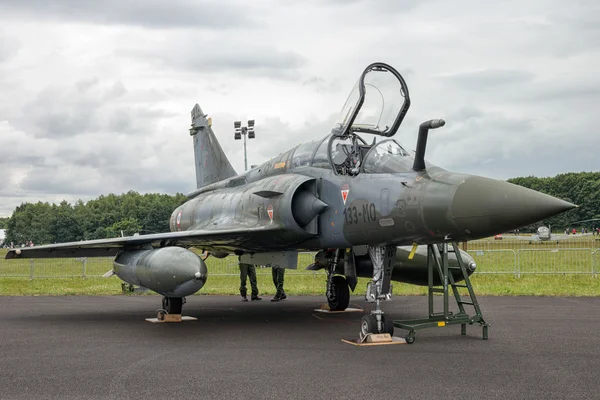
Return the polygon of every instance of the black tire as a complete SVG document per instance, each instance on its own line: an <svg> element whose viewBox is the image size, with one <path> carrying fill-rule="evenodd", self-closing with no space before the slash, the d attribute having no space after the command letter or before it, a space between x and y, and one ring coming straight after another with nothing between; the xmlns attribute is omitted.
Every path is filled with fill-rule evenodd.
<svg viewBox="0 0 600 400"><path fill-rule="evenodd" d="M135 289L134 286L128 283L124 282L121 283L122 292L126 294L133 293Z"/></svg>
<svg viewBox="0 0 600 400"><path fill-rule="evenodd" d="M347 282L344 276L333 276L331 284L331 295L327 295L327 299L330 310L335 311L342 311L348 308L349 303L350 299L350 290Z"/></svg>
<svg viewBox="0 0 600 400"><path fill-rule="evenodd" d="M394 333L394 326L393 321L391 317L386 318L386 316L382 315L383 331L380 333L389 333L392 337Z"/></svg>
<svg viewBox="0 0 600 400"><path fill-rule="evenodd" d="M369 315L364 315L361 319L361 336L363 337L367 335L368 334L374 333L378 333L377 325L377 321L375 315L371 314L367 314Z"/></svg>
<svg viewBox="0 0 600 400"><path fill-rule="evenodd" d="M409 344L413 344L415 341L415 332L411 330L405 338L406 343Z"/></svg>
<svg viewBox="0 0 600 400"><path fill-rule="evenodd" d="M183 302L183 298L173 298L163 297L162 302L162 306L165 311L169 314L181 314Z"/></svg>

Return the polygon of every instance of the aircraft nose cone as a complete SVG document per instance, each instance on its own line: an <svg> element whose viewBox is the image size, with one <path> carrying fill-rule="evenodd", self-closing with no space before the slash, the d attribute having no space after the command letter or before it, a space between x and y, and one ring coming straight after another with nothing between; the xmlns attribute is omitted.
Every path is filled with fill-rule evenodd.
<svg viewBox="0 0 600 400"><path fill-rule="evenodd" d="M505 182L477 176L473 176L466 179L457 189L452 202L451 210L457 227L470 237L485 237L521 227L577 207L570 203L536 191Z"/></svg>

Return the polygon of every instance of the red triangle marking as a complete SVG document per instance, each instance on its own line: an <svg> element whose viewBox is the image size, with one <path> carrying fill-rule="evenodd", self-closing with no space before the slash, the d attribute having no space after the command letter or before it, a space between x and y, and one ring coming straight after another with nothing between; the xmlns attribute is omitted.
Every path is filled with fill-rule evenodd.
<svg viewBox="0 0 600 400"><path fill-rule="evenodd" d="M345 205L349 192L349 190L345 189L347 190L341 190L341 194Z"/></svg>

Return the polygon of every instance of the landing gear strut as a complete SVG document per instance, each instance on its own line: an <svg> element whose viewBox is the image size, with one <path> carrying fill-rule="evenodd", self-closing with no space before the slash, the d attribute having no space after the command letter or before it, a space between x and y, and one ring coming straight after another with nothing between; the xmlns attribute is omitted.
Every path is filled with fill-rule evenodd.
<svg viewBox="0 0 600 400"><path fill-rule="evenodd" d="M393 319L384 317L384 313L381 309L381 301L391 299L392 293L391 279L393 267L393 261L395 257L396 250L396 246L375 246L369 248L369 253L373 266L373 279L367 284L366 300L371 303L375 302L375 308L370 315L365 315L361 320L360 337L363 341L368 334L385 333L393 334L394 330Z"/></svg>
<svg viewBox="0 0 600 400"><path fill-rule="evenodd" d="M181 314L183 304L185 303L185 299L184 298L180 298L166 297L166 296L162 298L162 309L166 311L169 314Z"/></svg>

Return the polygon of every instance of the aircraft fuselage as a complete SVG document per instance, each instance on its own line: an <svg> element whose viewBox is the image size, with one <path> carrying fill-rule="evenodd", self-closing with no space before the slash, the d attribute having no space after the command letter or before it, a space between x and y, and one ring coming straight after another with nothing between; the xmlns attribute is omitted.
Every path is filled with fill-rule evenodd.
<svg viewBox="0 0 600 400"><path fill-rule="evenodd" d="M192 194L193 198L173 212L170 223L171 231L213 229L221 225L225 228L233 226L255 228L278 224L285 228L282 234L275 237L267 232L263 235L256 233L251 243L222 243L222 250L227 251L241 248L248 252L283 250L316 250L326 248L346 248L359 245L393 245L424 244L477 239L522 226L524 218L533 221L544 217L545 206L553 209L563 206L562 201L540 193L504 182L476 176L449 172L433 165L423 172L409 171L413 161L411 156L405 156L406 171L394 173L360 173L354 176L336 174L332 169L307 166L294 167L294 149L241 175L210 185ZM317 211L312 202L318 200L327 206Z"/></svg>

